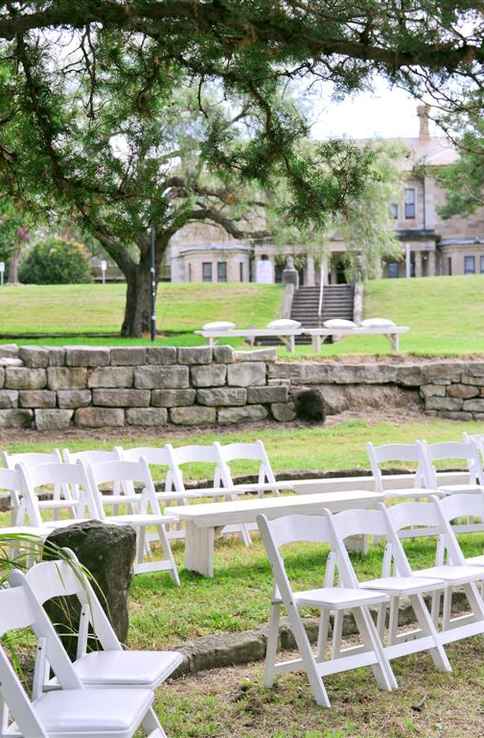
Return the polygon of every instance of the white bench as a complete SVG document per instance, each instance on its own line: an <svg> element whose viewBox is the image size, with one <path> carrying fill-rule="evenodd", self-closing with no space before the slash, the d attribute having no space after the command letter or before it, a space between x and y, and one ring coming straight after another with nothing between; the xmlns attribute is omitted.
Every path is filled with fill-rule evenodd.
<svg viewBox="0 0 484 738"><path fill-rule="evenodd" d="M409 331L409 326L389 326L357 327L339 328L321 328L303 329L303 334L311 336L313 351L320 352L322 344L327 337L332 336L339 338L362 335L382 335L388 340L393 351L400 351L399 336Z"/></svg>
<svg viewBox="0 0 484 738"><path fill-rule="evenodd" d="M300 335L305 331L301 328L290 329L286 328L254 328L250 329L211 330L196 330L195 334L200 335L208 339L209 346L213 346L218 338L244 338L253 346L257 337L278 337L284 342L289 352L294 352L295 348L295 337Z"/></svg>
<svg viewBox="0 0 484 738"><path fill-rule="evenodd" d="M213 578L213 561L215 534L216 529L227 525L255 523L258 514L264 514L270 519L294 513L317 514L325 507L334 512L347 509L372 507L382 499L382 493L359 491L260 498L217 503L179 506L165 509L164 514L185 523L186 527L185 560L185 568Z"/></svg>

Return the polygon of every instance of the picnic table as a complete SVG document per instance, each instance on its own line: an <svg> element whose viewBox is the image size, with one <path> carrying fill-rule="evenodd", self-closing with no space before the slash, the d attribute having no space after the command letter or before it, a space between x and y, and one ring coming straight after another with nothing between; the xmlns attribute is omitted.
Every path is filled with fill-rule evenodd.
<svg viewBox="0 0 484 738"><path fill-rule="evenodd" d="M230 329L210 330L206 329L196 330L195 334L200 335L208 339L209 346L213 347L218 338L234 338L241 337L246 339L249 344L254 345L256 338L263 337L278 337L285 343L286 347L289 352L294 352L295 348L295 337L300 335L304 332L302 328L250 328L246 329Z"/></svg>
<svg viewBox="0 0 484 738"><path fill-rule="evenodd" d="M398 352L400 349L400 335L409 331L409 326L355 326L357 327L311 328L302 329L304 334L311 336L312 346L313 351L320 352L322 344L327 337L332 336L339 338L362 335L382 335L388 340L393 351Z"/></svg>

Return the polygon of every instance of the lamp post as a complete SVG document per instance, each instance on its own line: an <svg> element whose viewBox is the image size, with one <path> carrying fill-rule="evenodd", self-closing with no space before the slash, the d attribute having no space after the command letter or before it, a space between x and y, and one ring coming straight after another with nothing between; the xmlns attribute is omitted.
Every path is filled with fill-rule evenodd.
<svg viewBox="0 0 484 738"><path fill-rule="evenodd" d="M151 291L150 295L151 299L150 304L151 309L150 332L151 341L154 342L156 337L156 270L155 262L156 242L156 230L154 224L152 224L150 230L150 262L151 284Z"/></svg>
<svg viewBox="0 0 484 738"><path fill-rule="evenodd" d="M106 282L107 260L101 260L100 264L102 275L102 284L105 284Z"/></svg>

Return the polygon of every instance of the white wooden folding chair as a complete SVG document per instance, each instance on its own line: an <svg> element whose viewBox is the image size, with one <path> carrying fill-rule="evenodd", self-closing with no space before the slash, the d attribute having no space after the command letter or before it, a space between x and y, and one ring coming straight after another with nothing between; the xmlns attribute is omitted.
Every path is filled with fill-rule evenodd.
<svg viewBox="0 0 484 738"><path fill-rule="evenodd" d="M139 651L125 650L119 641L92 585L83 572L73 552L65 549L66 560L43 562L36 564L26 573L16 570L10 576L10 586L24 586L42 606L53 598L77 597L81 606L76 658L73 664L74 671L84 685L91 688L124 688L129 687L155 690L168 678L183 661L183 655L175 651ZM57 683L50 678L50 668L45 650L41 645L37 652L34 677L36 697ZM94 640L99 650L91 650L87 647Z"/></svg>
<svg viewBox="0 0 484 738"><path fill-rule="evenodd" d="M59 449L55 449L51 452L29 452L12 454L5 451L0 451L0 460L7 469L14 469L18 463L22 463L27 467L35 467L39 465L62 463L62 458ZM22 501L21 497L11 499L11 521L12 525L23 525L25 516L25 508ZM57 501L64 497L71 500L72 494L72 490L68 488L64 490L60 485L55 485L53 489L45 489L42 496L52 496L53 500ZM54 508L54 517L58 516Z"/></svg>
<svg viewBox="0 0 484 738"><path fill-rule="evenodd" d="M413 576L419 579L426 578L443 580L444 588L432 592L432 618L435 624L439 623L441 607L441 595L443 591L443 603L439 636L439 642L443 644L484 632L484 604L476 585L484 579L484 568L462 564L456 545L456 539L446 518L439 512L438 498L434 497L430 502L422 503L409 502L387 507L380 505L393 532L392 545L392 553L398 573L407 576ZM422 569L412 568L399 536L399 531L408 526L420 526L428 530L428 535L436 540L436 565ZM456 588L462 589L466 597L470 612L452 617L452 595ZM443 538L447 547L447 563L440 563L439 546Z"/></svg>
<svg viewBox="0 0 484 738"><path fill-rule="evenodd" d="M165 525L173 521L172 517L162 516L149 468L145 459L141 458L138 462L126 461L114 461L98 464L92 464L87 468L92 494L97 503L99 519L108 523L133 526L137 532L137 556L134 569L135 573L163 570L169 571L176 584L180 584L178 572L168 539ZM164 558L154 561L145 561L146 545L146 531L151 526L155 528ZM117 496L110 494L103 494L101 486L108 483L131 484L132 493ZM115 502L133 506L136 511L123 514L109 514L113 504L113 497ZM136 491L137 484L141 484L141 492Z"/></svg>
<svg viewBox="0 0 484 738"><path fill-rule="evenodd" d="M429 444L424 441L417 441L419 446L426 461L424 468L424 483L427 488L446 494L465 493L481 493L484 485L484 474L479 452L475 443L470 441L448 442ZM438 472L434 464L438 460L452 461L456 460L466 462L469 481L454 485L443 485L439 483Z"/></svg>
<svg viewBox="0 0 484 738"><path fill-rule="evenodd" d="M388 597L382 593L371 592L354 585L343 561L341 572L342 587L331 586L325 581L322 587L304 591L293 591L280 550L286 543L309 542L334 545L334 537L326 515L296 515L283 517L270 521L263 515L259 515L256 520L269 558L274 580L274 589L264 674L264 683L268 688L272 686L277 675L294 670L306 672L315 701L326 708L330 703L323 681L324 676L364 666L371 666L380 687L389 691L397 687L397 683L385 654L368 607L388 602ZM327 621L331 613L351 611L364 645L341 650L327 658L319 641L317 656L313 654L301 617L300 609L305 607L314 608L320 611L322 620ZM276 661L281 606L286 607L290 627L296 642L299 653L298 658L280 662Z"/></svg>
<svg viewBox="0 0 484 738"><path fill-rule="evenodd" d="M460 564L484 567L484 554L471 557L465 557L455 533L458 526L455 525L455 521L464 516L474 519L478 519L484 527L484 490L481 495L469 494L450 495L440 500L438 507L441 514L444 518L451 526L452 535L456 538L454 545L455 556ZM442 543L437 554L437 558L436 563L443 564L448 560L448 547L447 538L442 538Z"/></svg>
<svg viewBox="0 0 484 738"><path fill-rule="evenodd" d="M7 549L8 553L11 558L18 556L19 552L25 549L25 554L28 566L32 564L35 551L28 545L30 537L34 537L40 541L44 539L46 534L42 528L36 526L16 525L0 528L0 532L2 536L2 545ZM18 471L4 468L0 468L0 491L5 491L9 496L10 500L19 500L22 494L23 485L21 476Z"/></svg>
<svg viewBox="0 0 484 738"><path fill-rule="evenodd" d="M65 463L76 463L80 461L87 466L94 464L98 464L107 462L120 460L121 458L118 447L111 450L99 449L92 449L75 452L71 452L68 448L64 448L62 454ZM113 486L113 500L119 495L128 494L132 494L132 489L127 485L115 483ZM119 513L119 502L113 502L113 513Z"/></svg>
<svg viewBox="0 0 484 738"><path fill-rule="evenodd" d="M388 545L392 546L397 535L388 522L383 504L379 510L350 510L330 515L329 524L334 534L336 561L341 570L345 570L354 587L360 586L367 590L378 591L388 595L390 605L389 610L388 627L386 629L387 611L386 603L379 608L377 620L377 627L381 640L385 645L385 656L390 660L422 651L429 651L437 669L446 672L452 671L449 662L442 646L434 623L424 601L424 596L429 593L442 590L445 585L442 579L426 577L419 578L397 567L391 572L388 560ZM345 542L354 535L375 536L387 542L385 553L382 557L382 577L359 581L349 555ZM399 632L399 606L402 598L408 598L415 616L417 627L410 631ZM341 613L336 613L333 631L333 649L338 652L342 634L343 619ZM320 638L324 641L327 637L328 623L322 621L320 627Z"/></svg>
<svg viewBox="0 0 484 738"><path fill-rule="evenodd" d="M22 586L0 590L0 637L15 629L31 628L46 650L47 659L58 681L59 689L43 693L30 699L2 645L0 643L0 735L5 736L15 736L19 738L132 738L140 727L148 738L167 738L152 708L154 693L148 689L124 689L121 700L119 689L90 689L83 686L72 665L50 621L41 607L29 591Z"/></svg>
<svg viewBox="0 0 484 738"><path fill-rule="evenodd" d="M389 492L395 497L415 497L415 490L424 487L424 471L423 466L425 462L421 448L417 443L395 444L387 444L376 446L370 442L366 445L372 474L375 486L375 491L383 494ZM382 466L389 462L409 462L415 466L414 483L409 489L389 490L385 488L385 477Z"/></svg>

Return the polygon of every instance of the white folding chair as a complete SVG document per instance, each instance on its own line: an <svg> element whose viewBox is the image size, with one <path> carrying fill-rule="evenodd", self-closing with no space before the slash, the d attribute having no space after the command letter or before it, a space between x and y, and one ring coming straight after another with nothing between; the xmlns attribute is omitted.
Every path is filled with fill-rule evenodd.
<svg viewBox="0 0 484 738"><path fill-rule="evenodd" d="M424 488L424 473L423 466L425 462L423 457L422 450L417 443L397 444L387 444L376 446L370 442L366 445L372 474L375 486L375 491L384 494L389 494L393 497L413 497L420 496L421 488ZM412 487L405 489L391 490L385 488L385 476L383 472L382 465L389 462L409 462L415 465L414 483ZM421 496L425 496L424 492Z"/></svg>
<svg viewBox="0 0 484 738"><path fill-rule="evenodd" d="M19 552L25 549L26 563L31 566L35 552L28 545L28 539L23 537L34 537L39 539L39 542L44 539L46 534L43 528L34 526L16 525L0 528L0 532L2 536L2 544L8 551L9 556L12 558L18 556ZM4 468L0 468L0 491L5 491L14 502L21 498L23 486L22 479L18 471Z"/></svg>
<svg viewBox="0 0 484 738"><path fill-rule="evenodd" d="M269 558L274 580L274 589L264 674L264 683L268 688L273 685L276 675L294 670L306 672L316 703L329 708L330 703L323 681L324 676L364 666L371 666L380 687L389 691L396 688L397 684L389 663L384 654L382 646L368 608L372 605L380 605L388 601L388 597L382 593L371 592L355 586L343 563L340 573L342 581L342 587L331 586L325 581L322 587L304 591L293 591L280 550L286 543L309 542L334 545L334 537L326 515L295 515L283 517L270 521L263 515L259 515L256 520ZM331 613L352 611L364 646L350 647L327 658L320 640L316 657L313 653L299 612L302 607L316 608L321 612L321 619L327 621ZM281 605L286 607L289 623L300 654L299 658L276 662Z"/></svg>
<svg viewBox="0 0 484 738"><path fill-rule="evenodd" d="M176 584L180 584L178 572L168 539L165 526L173 520L170 516L162 516L148 465L145 459L141 458L138 462L126 461L114 461L98 464L92 464L86 469L90 481L92 494L97 503L99 519L108 523L133 526L137 532L137 557L135 567L135 573L164 570L169 571ZM164 559L148 562L144 560L146 551L146 531L151 525L155 528L160 545L164 555ZM107 483L129 485L133 493L120 495L103 494L101 486ZM136 511L123 514L110 514L109 510L115 501L130 506ZM140 492L136 492L136 482L143 486Z"/></svg>
<svg viewBox="0 0 484 738"><path fill-rule="evenodd" d="M484 490L481 495L469 494L449 495L444 498L439 500L439 510L445 519L451 526L452 535L458 532L459 526L455 524L455 521L464 516L470 518L475 518L479 519L482 526L484 526ZM457 539L456 540L456 557L461 564L484 567L484 554L472 557L465 557ZM438 554L437 563L442 564L446 562L448 554L447 538L442 538L443 545L439 549Z"/></svg>
<svg viewBox="0 0 484 738"><path fill-rule="evenodd" d="M97 449L85 450L77 452L71 452L68 448L64 448L62 454L65 463L76 463L79 461L83 462L86 466L93 464L98 464L107 462L120 460L121 457L118 448L111 450ZM116 483L113 487L113 495L131 494L132 490L121 484ZM113 512L119 513L119 503L113 503Z"/></svg>
<svg viewBox="0 0 484 738"><path fill-rule="evenodd" d="M84 574L73 552L65 549L67 561L61 560L37 563L25 574L16 569L10 576L10 586L24 586L42 606L53 598L77 597L81 605L76 658L73 664L74 671L84 685L91 688L124 688L129 687L155 690L168 678L183 661L183 655L175 651L133 651L124 649L118 639L90 581ZM45 648L39 647L36 659L34 681L37 696L53 686ZM96 640L98 650L87 650L91 640Z"/></svg>
<svg viewBox="0 0 484 738"><path fill-rule="evenodd" d="M46 650L47 658L58 681L59 689L43 693L30 700L2 645L0 643L0 730L2 736L15 736L22 738L131 738L141 726L148 738L167 738L152 709L154 694L150 689L124 689L121 700L119 689L91 689L83 687L50 621L31 593L25 587L14 587L0 590L0 637L13 630L21 628L31 628Z"/></svg>
<svg viewBox="0 0 484 738"><path fill-rule="evenodd" d="M28 467L35 467L39 465L61 463L62 459L59 449L49 452L29 452L12 454L5 451L0 451L0 460L7 469L15 469L16 465L21 463ZM12 525L24 525L25 509L21 497L11 499L11 521ZM47 489L43 491L44 496L51 495L55 501L65 497L70 500L73 492L69 489L65 490L58 485L55 485L53 490ZM56 516L56 511L53 515Z"/></svg>
<svg viewBox="0 0 484 738"><path fill-rule="evenodd" d="M418 441L419 446L426 461L424 468L424 481L427 488L446 494L482 492L484 481L484 475L479 452L475 444L470 441L437 443L429 444L424 441ZM443 485L439 483L438 472L433 463L439 460L457 460L466 462L468 474L468 481L455 485Z"/></svg>
<svg viewBox="0 0 484 738"><path fill-rule="evenodd" d="M430 592L441 591L445 585L442 579L426 577L419 578L397 567L392 573L388 564L388 543L392 547L397 534L389 524L383 503L380 510L348 510L330 516L329 524L334 532L336 563L348 572L353 586L384 593L388 596L390 606L389 611L388 628L385 630L387 610L386 603L379 608L377 620L377 627L381 641L385 644L385 654L389 660L422 651L429 651L436 667L439 671L450 672L451 668L444 650L439 641L437 630L424 601L424 595ZM374 579L359 581L351 561L345 542L354 535L375 536L388 542L382 560L382 576ZM414 613L418 627L411 631L399 632L399 606L402 598L408 598ZM342 634L343 619L341 613L336 613L333 634L334 650L338 652ZM327 623L321 623L321 639L327 639Z"/></svg>
<svg viewBox="0 0 484 738"><path fill-rule="evenodd" d="M484 579L484 568L462 564L456 545L456 541L450 526L445 518L439 511L437 498L433 498L430 502L424 503L409 502L387 507L381 506L394 535L392 541L392 553L398 573L408 576L414 576L419 579L426 578L443 580L444 586L441 591L436 590L432 594L432 619L436 625L439 621L442 590L444 594L439 642L443 644L484 632L484 604L476 585ZM398 532L409 526L421 526L427 530L427 535L436 539L436 565L422 569L412 568L399 536ZM456 588L462 588L471 612L453 617L451 611L453 593ZM439 546L443 539L448 550L448 563L440 564Z"/></svg>

